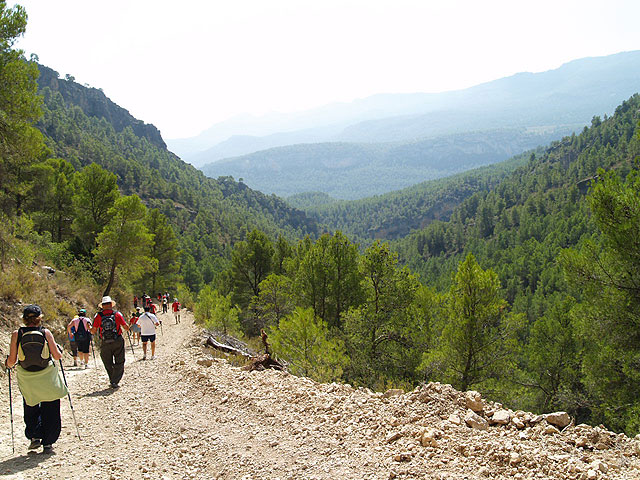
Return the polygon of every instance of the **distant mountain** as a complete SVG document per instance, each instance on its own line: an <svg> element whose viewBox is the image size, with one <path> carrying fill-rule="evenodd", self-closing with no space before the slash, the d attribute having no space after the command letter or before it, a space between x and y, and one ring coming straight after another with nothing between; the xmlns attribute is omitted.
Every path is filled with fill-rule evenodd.
<svg viewBox="0 0 640 480"><path fill-rule="evenodd" d="M327 143L295 145L275 148L235 158L222 160L203 167L202 171L210 177L231 176L242 179L249 186L266 193L274 193L280 196L288 196L311 191L322 192L338 199L356 199L400 189L428 180L440 178L474 168L502 161L512 156L559 138L565 134L570 133L570 129L556 128L537 131L522 128L496 130L456 134L407 143Z"/></svg>
<svg viewBox="0 0 640 480"><path fill-rule="evenodd" d="M274 113L262 116L240 115L214 125L197 136L192 138L167 140L170 150L189 161L197 154L205 151L234 136L250 137L248 136L261 137L277 134L310 136L314 135L314 141L328 141L334 139L345 127L367 120L401 115L425 113L425 102L437 105L436 94L381 94L345 103L335 103L307 111L288 114ZM288 139L282 145L307 141L303 140L292 141ZM205 163L213 161L210 157ZM243 154L251 151L244 150Z"/></svg>
<svg viewBox="0 0 640 480"><path fill-rule="evenodd" d="M408 141L447 134L507 127L532 126L587 125L593 115L612 111L619 103L639 90L640 66L640 50L601 57L585 58L566 63L557 69L539 73L521 73L466 89L440 93L390 94L372 96L352 102L335 104L297 114L275 114L262 117L243 116L215 125L200 135L190 139L168 140L170 149L196 166L212 162L228 156L242 155L262 149L299 143ZM225 142L234 136L239 137L231 141L232 148Z"/></svg>

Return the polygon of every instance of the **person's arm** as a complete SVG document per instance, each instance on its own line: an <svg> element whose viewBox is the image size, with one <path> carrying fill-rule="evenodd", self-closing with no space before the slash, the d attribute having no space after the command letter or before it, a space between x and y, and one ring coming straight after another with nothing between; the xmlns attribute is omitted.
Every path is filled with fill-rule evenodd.
<svg viewBox="0 0 640 480"><path fill-rule="evenodd" d="M48 343L51 356L54 360L60 360L62 357L62 353L59 349L51 332L47 329L45 329L45 337Z"/></svg>
<svg viewBox="0 0 640 480"><path fill-rule="evenodd" d="M18 350L17 343L18 332L17 330L12 333L12 336L10 342L10 352L8 357L6 363L7 368L12 368L17 362L17 354Z"/></svg>
<svg viewBox="0 0 640 480"><path fill-rule="evenodd" d="M101 325L101 317L97 313L94 317L90 332L91 330L92 335L95 334L96 334Z"/></svg>
<svg viewBox="0 0 640 480"><path fill-rule="evenodd" d="M119 325L124 329L129 332L130 328L128 324L124 319L123 315L119 312L117 312L116 315L116 320Z"/></svg>

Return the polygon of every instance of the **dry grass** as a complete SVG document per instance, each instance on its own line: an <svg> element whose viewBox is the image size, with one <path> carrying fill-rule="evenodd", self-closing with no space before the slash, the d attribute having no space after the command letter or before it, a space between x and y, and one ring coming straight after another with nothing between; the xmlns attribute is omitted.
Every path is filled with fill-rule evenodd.
<svg viewBox="0 0 640 480"><path fill-rule="evenodd" d="M3 335L20 325L22 309L28 304L37 304L42 308L44 315L43 324L53 332L57 340L61 343L66 337L65 329L68 322L77 312L77 308L84 307L91 311L91 307L96 305L99 294L84 283L62 272L49 273L39 266L26 267L16 262L5 265L4 271L0 271L0 329ZM7 342L1 341L0 346Z"/></svg>

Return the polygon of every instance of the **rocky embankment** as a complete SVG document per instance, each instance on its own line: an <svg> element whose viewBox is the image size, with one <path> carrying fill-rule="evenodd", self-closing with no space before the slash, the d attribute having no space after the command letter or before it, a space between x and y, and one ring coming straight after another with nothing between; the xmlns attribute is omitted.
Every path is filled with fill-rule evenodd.
<svg viewBox="0 0 640 480"><path fill-rule="evenodd" d="M189 368L191 382L207 396L220 394L221 418L225 417L227 409L240 415L243 406L262 411L266 429L272 423L289 426L288 436L268 435L264 443L273 449L272 455L298 456L292 444L309 445L323 458L304 466L304 470L289 469L282 478L331 478L331 472L341 471L342 478L515 479L640 479L639 441L598 427L576 425L565 411L544 415L510 410L497 403L484 400L477 391L459 392L449 385L430 383L406 394L398 389L376 394L367 389L338 384L322 384L276 371L245 372L238 368L230 368L224 359L210 357L201 350L195 366L187 366L187 359L178 361L172 368ZM220 389L222 377L226 386Z"/></svg>

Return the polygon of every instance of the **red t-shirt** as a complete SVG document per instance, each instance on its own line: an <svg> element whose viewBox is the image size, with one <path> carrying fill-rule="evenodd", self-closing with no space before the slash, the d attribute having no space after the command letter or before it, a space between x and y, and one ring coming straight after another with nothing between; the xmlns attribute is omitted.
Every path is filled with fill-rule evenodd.
<svg viewBox="0 0 640 480"><path fill-rule="evenodd" d="M172 305L172 311L174 312L178 312L180 308L180 303L178 302L173 302Z"/></svg>
<svg viewBox="0 0 640 480"><path fill-rule="evenodd" d="M150 312L154 314L156 313L156 305L154 303L150 303Z"/></svg>
<svg viewBox="0 0 640 480"><path fill-rule="evenodd" d="M103 310L103 313L97 313L95 317L94 316L93 326L97 328L100 333L100 337L102 338L102 332L101 325L102 315L108 316L115 312L111 310ZM120 312L116 310L115 314L115 318L117 329L118 335L122 335L122 327L127 325L126 321Z"/></svg>

